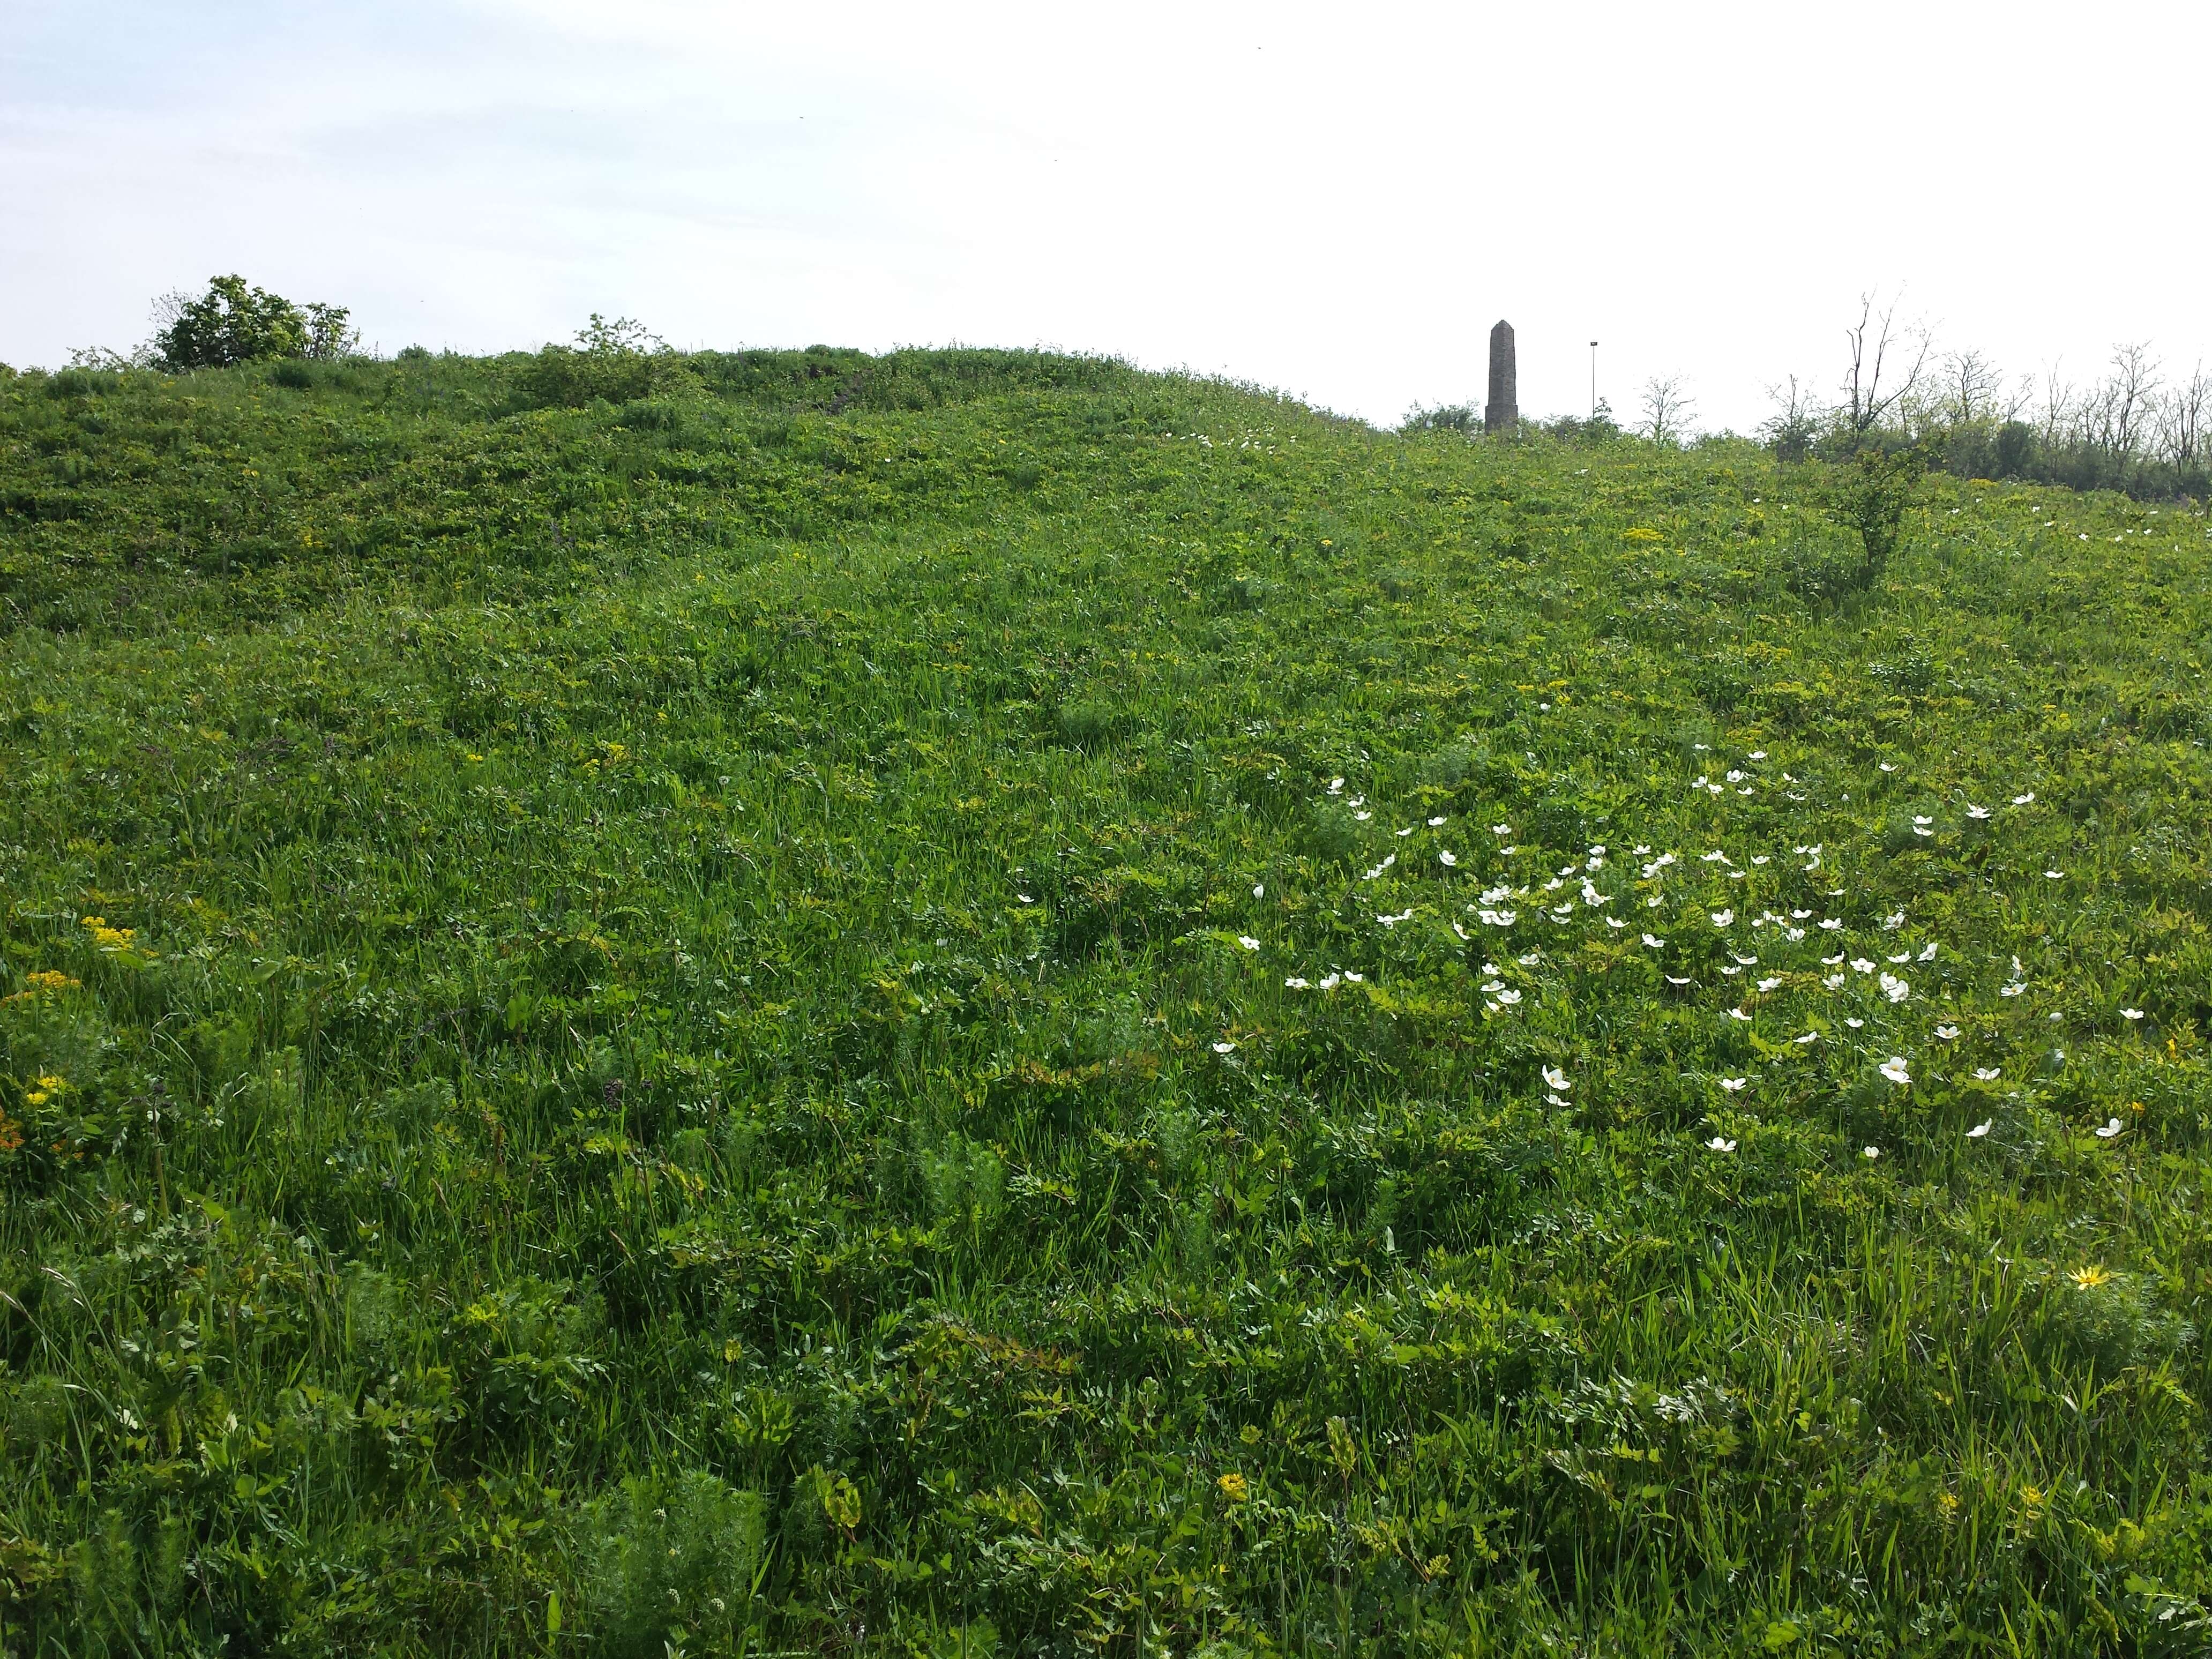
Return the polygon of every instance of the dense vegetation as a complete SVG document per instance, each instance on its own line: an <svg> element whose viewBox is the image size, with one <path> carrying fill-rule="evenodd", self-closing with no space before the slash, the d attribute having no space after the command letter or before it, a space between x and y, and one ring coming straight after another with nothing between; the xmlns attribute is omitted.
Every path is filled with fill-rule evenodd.
<svg viewBox="0 0 2212 1659"><path fill-rule="evenodd" d="M1931 477L1881 566L1826 507L1850 487L1753 449L1380 434L1250 391L1018 353L657 355L606 343L535 356L0 378L0 1648L12 1655L929 1653L2197 1653L2212 1639L2212 1472L2203 1320L2211 1292L2209 529L2200 510Z"/></svg>

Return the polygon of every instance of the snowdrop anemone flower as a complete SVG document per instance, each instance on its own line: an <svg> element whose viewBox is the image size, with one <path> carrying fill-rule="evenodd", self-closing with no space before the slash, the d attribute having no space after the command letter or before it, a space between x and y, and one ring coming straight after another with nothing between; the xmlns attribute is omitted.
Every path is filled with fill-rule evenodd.
<svg viewBox="0 0 2212 1659"><path fill-rule="evenodd" d="M1688 986L1692 982L1692 979L1687 977L1678 977L1672 975L1666 975L1667 982L1677 988Z"/></svg>
<svg viewBox="0 0 2212 1659"><path fill-rule="evenodd" d="M1863 1157L1870 1161L1878 1159L1881 1155L1880 1149L1876 1146L1869 1145L1863 1148Z"/></svg>
<svg viewBox="0 0 2212 1659"><path fill-rule="evenodd" d="M1447 868L1455 867L1457 861L1456 854L1448 849L1439 851L1439 862Z"/></svg>
<svg viewBox="0 0 2212 1659"><path fill-rule="evenodd" d="M1986 1082L1997 1079L2001 1074L2001 1068L1994 1067L1977 1067L1973 1074L1977 1079Z"/></svg>
<svg viewBox="0 0 2212 1659"><path fill-rule="evenodd" d="M1641 934L1641 941L1644 946L1650 949L1657 950L1665 948L1665 940L1648 933Z"/></svg>
<svg viewBox="0 0 2212 1659"><path fill-rule="evenodd" d="M1238 942L1242 947L1249 951L1258 951L1261 947L1261 941L1250 936L1239 936Z"/></svg>
<svg viewBox="0 0 2212 1659"><path fill-rule="evenodd" d="M1855 1017L1846 1017L1845 1021L1847 1027L1855 1030L1863 1029L1865 1024L1863 1019Z"/></svg>
<svg viewBox="0 0 2212 1659"><path fill-rule="evenodd" d="M1898 769L1892 763L1885 762L1879 763L1879 769L1885 774L1893 774Z"/></svg>
<svg viewBox="0 0 2212 1659"><path fill-rule="evenodd" d="M1819 924L1820 928L1825 931L1840 931L1844 924L1840 919L1826 918L1820 921Z"/></svg>
<svg viewBox="0 0 2212 1659"><path fill-rule="evenodd" d="M1978 805L1969 804L1966 809L1968 817L1977 820L1985 820L1990 817L1990 809Z"/></svg>
<svg viewBox="0 0 2212 1659"><path fill-rule="evenodd" d="M1563 1108L1571 1107L1571 1102L1554 1093L1547 1093L1546 1099L1550 1105Z"/></svg>
<svg viewBox="0 0 2212 1659"><path fill-rule="evenodd" d="M1931 940L1919 951L1917 960L1924 963L1935 960L1938 951L1938 945Z"/></svg>
<svg viewBox="0 0 2212 1659"><path fill-rule="evenodd" d="M1954 1025L1946 1024L1936 1028L1935 1035L1937 1038L1947 1042L1955 1040L1960 1034L1960 1028Z"/></svg>
<svg viewBox="0 0 2212 1659"><path fill-rule="evenodd" d="M2115 1116L2109 1119L2106 1124L2094 1132L2098 1138L2109 1140L2115 1139L2124 1133L2124 1125L2118 1117Z"/></svg>
<svg viewBox="0 0 2212 1659"><path fill-rule="evenodd" d="M1845 983L1845 975L1840 973L1836 973L1823 976L1822 984L1830 990L1838 989Z"/></svg>
<svg viewBox="0 0 2212 1659"><path fill-rule="evenodd" d="M1514 833L1510 825L1499 823L1491 826L1491 832L1495 835L1504 836L1509 836Z"/></svg>
<svg viewBox="0 0 2212 1659"><path fill-rule="evenodd" d="M2016 807L2023 806L2033 803L2036 798L2034 793L2031 791L2012 798L2011 804Z"/></svg>
<svg viewBox="0 0 2212 1659"><path fill-rule="evenodd" d="M1212 1051L1220 1055L1226 1055L1235 1051L1237 1045L1233 1041L1221 1040L1212 1044Z"/></svg>
<svg viewBox="0 0 2212 1659"><path fill-rule="evenodd" d="M1346 781L1341 775L1332 779L1328 787L1328 793L1331 794L1341 793Z"/></svg>
<svg viewBox="0 0 2212 1659"><path fill-rule="evenodd" d="M1761 750L1749 752L1747 758L1753 761L1762 761L1767 758L1767 751Z"/></svg>
<svg viewBox="0 0 2212 1659"><path fill-rule="evenodd" d="M1808 1045L1817 1041L1819 1036L1818 1030L1806 1032L1791 1041L1797 1045Z"/></svg>
<svg viewBox="0 0 2212 1659"><path fill-rule="evenodd" d="M1712 924L1717 927L1726 927L1731 925L1735 919L1735 914L1732 908L1724 908L1721 910L1711 913Z"/></svg>
<svg viewBox="0 0 2212 1659"><path fill-rule="evenodd" d="M1366 822L1372 820L1373 815L1372 811L1356 811L1354 814L1355 819L1359 822Z"/></svg>
<svg viewBox="0 0 2212 1659"><path fill-rule="evenodd" d="M1554 1090L1567 1091L1571 1089L1572 1085L1562 1069L1547 1066L1542 1068L1542 1076L1548 1087Z"/></svg>
<svg viewBox="0 0 2212 1659"><path fill-rule="evenodd" d="M1760 979L1757 983L1757 988L1761 994L1769 993L1779 988L1783 981L1779 976L1770 976Z"/></svg>
<svg viewBox="0 0 2212 1659"><path fill-rule="evenodd" d="M1966 1132L1966 1138L1972 1139L1986 1138L1993 1126L1993 1119L1984 1121L1978 1124L1971 1127Z"/></svg>
<svg viewBox="0 0 2212 1659"><path fill-rule="evenodd" d="M2141 1020L2144 1016L2143 1011L2138 1008L2123 1007L2119 1011L2123 1018L2133 1022Z"/></svg>
<svg viewBox="0 0 2212 1659"><path fill-rule="evenodd" d="M1893 1004L1900 1003L1907 1000L1910 994L1909 982L1897 976L1885 973L1880 976L1879 984L1887 1000Z"/></svg>
<svg viewBox="0 0 2212 1659"><path fill-rule="evenodd" d="M1905 912L1900 909L1885 919L1882 925L1885 931L1894 931L1902 927L1905 920Z"/></svg>
<svg viewBox="0 0 2212 1659"><path fill-rule="evenodd" d="M1400 830L1395 832L1396 836L1400 838L1408 837L1413 834L1417 826L1409 826Z"/></svg>
<svg viewBox="0 0 2212 1659"><path fill-rule="evenodd" d="M1748 1079L1745 1078L1723 1078L1719 1080L1719 1085L1724 1091L1734 1092L1740 1091L1747 1086Z"/></svg>
<svg viewBox="0 0 2212 1659"><path fill-rule="evenodd" d="M1264 884L1255 884L1252 890L1252 896L1255 900L1264 897L1265 890Z"/></svg>
<svg viewBox="0 0 2212 1659"><path fill-rule="evenodd" d="M1875 969L1876 964L1869 959L1860 957L1852 959L1850 964L1853 970L1862 975L1872 973Z"/></svg>
<svg viewBox="0 0 2212 1659"><path fill-rule="evenodd" d="M1496 994L1497 1002L1504 1006L1516 1005L1522 1001L1523 994L1522 991L1509 988L1499 991Z"/></svg>
<svg viewBox="0 0 2212 1659"><path fill-rule="evenodd" d="M1741 1007L1729 1009L1729 1018L1738 1022L1750 1023L1753 1018L1751 1014Z"/></svg>
<svg viewBox="0 0 2212 1659"><path fill-rule="evenodd" d="M1460 922L1455 920L1451 924L1455 935L1462 941L1470 940L1472 937Z"/></svg>
<svg viewBox="0 0 2212 1659"><path fill-rule="evenodd" d="M1310 983L1306 978L1297 976L1291 976L1285 979L1285 985L1286 988L1299 990L1310 988Z"/></svg>
<svg viewBox="0 0 2212 1659"><path fill-rule="evenodd" d="M1894 1085L1900 1086L1909 1085L1911 1079L1906 1060L1901 1056L1893 1056L1882 1062L1878 1069L1882 1076Z"/></svg>
<svg viewBox="0 0 2212 1659"><path fill-rule="evenodd" d="M1319 988L1326 991L1332 991L1341 983L1341 974L1333 970L1319 982Z"/></svg>
<svg viewBox="0 0 2212 1659"><path fill-rule="evenodd" d="M1738 1142L1717 1135L1705 1143L1707 1149L1718 1153L1730 1153L1736 1150Z"/></svg>
<svg viewBox="0 0 2212 1659"><path fill-rule="evenodd" d="M1346 981L1350 983L1357 984L1364 983L1364 976L1359 973L1346 971L1344 975Z"/></svg>
<svg viewBox="0 0 2212 1659"><path fill-rule="evenodd" d="M1427 821L1428 827L1434 828L1443 826L1447 821L1447 817L1443 815L1437 815L1430 817Z"/></svg>
<svg viewBox="0 0 2212 1659"><path fill-rule="evenodd" d="M1532 951L1518 957L1516 960L1522 966L1528 967L1535 965L1540 959L1540 951Z"/></svg>
<svg viewBox="0 0 2212 1659"><path fill-rule="evenodd" d="M2053 880L2064 879L2064 872L2056 869L2048 869L2044 872L2046 878Z"/></svg>
<svg viewBox="0 0 2212 1659"><path fill-rule="evenodd" d="M2027 988L2025 983L2015 981L2000 988L2000 995L2005 997L2016 997L2023 994Z"/></svg>

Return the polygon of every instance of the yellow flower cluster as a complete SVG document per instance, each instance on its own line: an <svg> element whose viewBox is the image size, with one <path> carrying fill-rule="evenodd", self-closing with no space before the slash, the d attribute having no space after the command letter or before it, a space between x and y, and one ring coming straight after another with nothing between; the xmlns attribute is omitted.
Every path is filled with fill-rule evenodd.
<svg viewBox="0 0 2212 1659"><path fill-rule="evenodd" d="M37 1078L34 1087L25 1092L26 1103L34 1106L44 1104L56 1093L67 1087L65 1079L59 1076L52 1074L44 1074Z"/></svg>
<svg viewBox="0 0 2212 1659"><path fill-rule="evenodd" d="M35 970L25 975L25 988L0 1000L10 1002L33 998L43 993L57 993L64 990L80 988L82 982L70 976L54 970Z"/></svg>
<svg viewBox="0 0 2212 1659"><path fill-rule="evenodd" d="M82 924L91 933L94 944L104 952L113 954L135 952L150 958L154 955L137 943L137 929L112 927L102 916L88 915L81 918Z"/></svg>

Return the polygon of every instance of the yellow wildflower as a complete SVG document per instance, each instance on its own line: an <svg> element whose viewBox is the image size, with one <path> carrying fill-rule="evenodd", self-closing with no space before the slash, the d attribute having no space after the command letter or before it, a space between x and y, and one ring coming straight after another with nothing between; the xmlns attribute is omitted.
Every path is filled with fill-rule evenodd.
<svg viewBox="0 0 2212 1659"><path fill-rule="evenodd" d="M1249 1497L1249 1486L1246 1479L1241 1473L1231 1472L1219 1477L1217 1485L1227 1500L1233 1504L1243 1503Z"/></svg>
<svg viewBox="0 0 2212 1659"><path fill-rule="evenodd" d="M2079 1289L2089 1290L2110 1282L2114 1276L2111 1271L2100 1265L2089 1264L2076 1269L2069 1277Z"/></svg>

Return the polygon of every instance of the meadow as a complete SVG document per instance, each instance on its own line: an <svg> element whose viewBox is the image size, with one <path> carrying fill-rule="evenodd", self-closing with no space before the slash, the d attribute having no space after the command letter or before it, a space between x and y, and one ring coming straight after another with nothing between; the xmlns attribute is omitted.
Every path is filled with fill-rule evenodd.
<svg viewBox="0 0 2212 1659"><path fill-rule="evenodd" d="M1820 462L1784 466L1748 444L1506 442L1374 431L1256 390L1024 352L855 352L615 353L0 377L0 1651L15 1656L553 1655L2174 1655L2212 1653L2212 1386L2201 1328L2212 1298L2212 524L2201 507L1932 477L1871 582Z"/></svg>

